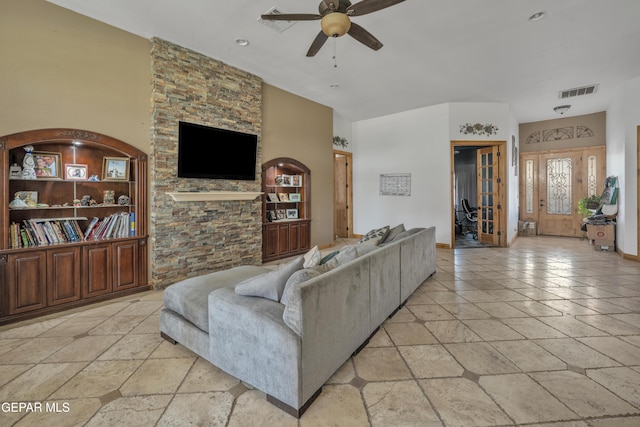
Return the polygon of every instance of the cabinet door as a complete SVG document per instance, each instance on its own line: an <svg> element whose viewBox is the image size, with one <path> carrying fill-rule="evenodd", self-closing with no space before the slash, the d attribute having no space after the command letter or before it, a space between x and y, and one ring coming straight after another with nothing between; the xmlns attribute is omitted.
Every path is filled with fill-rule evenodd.
<svg viewBox="0 0 640 427"><path fill-rule="evenodd" d="M79 300L81 296L80 287L80 248L76 247L70 248L60 248L47 251L47 302L49 306Z"/></svg>
<svg viewBox="0 0 640 427"><path fill-rule="evenodd" d="M111 244L101 244L83 247L83 287L82 291L85 298L104 294L112 292L113 287L112 270L113 272L112 259L112 251Z"/></svg>
<svg viewBox="0 0 640 427"><path fill-rule="evenodd" d="M9 314L16 314L44 308L46 305L46 251L36 251L24 253L8 255L9 301Z"/></svg>
<svg viewBox="0 0 640 427"><path fill-rule="evenodd" d="M275 224L270 224L263 227L263 255L264 259L268 259L274 257L278 255L278 226Z"/></svg>
<svg viewBox="0 0 640 427"><path fill-rule="evenodd" d="M300 223L300 232L299 230L300 238L300 245L299 249L302 251L309 250L310 248L310 221L304 221Z"/></svg>
<svg viewBox="0 0 640 427"><path fill-rule="evenodd" d="M128 242L114 243L113 245L114 257L113 271L114 283L114 291L132 288L138 286L137 276L138 250L138 241L126 241Z"/></svg>
<svg viewBox="0 0 640 427"><path fill-rule="evenodd" d="M289 223L283 224L278 224L277 233L278 237L277 238L277 255L286 254L290 252L289 245L289 237L290 233L289 228Z"/></svg>
<svg viewBox="0 0 640 427"><path fill-rule="evenodd" d="M291 223L289 229L289 251L293 253L300 251L300 223Z"/></svg>

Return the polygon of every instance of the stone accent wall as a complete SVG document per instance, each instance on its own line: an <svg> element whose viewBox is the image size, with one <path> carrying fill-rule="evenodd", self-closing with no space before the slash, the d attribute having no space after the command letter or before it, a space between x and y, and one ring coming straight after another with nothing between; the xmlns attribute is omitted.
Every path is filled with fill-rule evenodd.
<svg viewBox="0 0 640 427"><path fill-rule="evenodd" d="M260 166L262 162L261 121L262 81L258 77L198 53L154 37L151 41L152 92L152 134L150 164L150 212L151 278L155 289L163 288L181 279L244 264L260 264L262 256L261 201L174 202L166 193L178 190L222 191L261 191ZM188 179L177 178L178 121L189 122L257 134L259 138L255 181ZM202 152L217 161L229 162L234 159L215 159L215 147L204 147Z"/></svg>

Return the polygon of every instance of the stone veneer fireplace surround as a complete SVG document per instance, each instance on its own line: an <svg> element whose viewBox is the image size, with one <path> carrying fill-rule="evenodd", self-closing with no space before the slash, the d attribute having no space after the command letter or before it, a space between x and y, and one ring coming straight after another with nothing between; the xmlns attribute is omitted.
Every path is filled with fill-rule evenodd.
<svg viewBox="0 0 640 427"><path fill-rule="evenodd" d="M262 253L261 218L261 201L257 197L261 189L260 165L262 156L261 125L262 80L258 77L198 53L154 37L151 41L152 95L152 120L150 168L150 208L151 280L157 290L182 279L243 264L260 264ZM188 179L177 178L178 124L180 120L189 122L257 134L259 138L255 181ZM256 196L245 200L211 200L203 195L210 193L231 193L252 192ZM178 189L190 194L191 200L185 203L174 200L170 193L177 194ZM203 147L203 155L211 155L214 161L229 161L229 159L215 159L215 147Z"/></svg>

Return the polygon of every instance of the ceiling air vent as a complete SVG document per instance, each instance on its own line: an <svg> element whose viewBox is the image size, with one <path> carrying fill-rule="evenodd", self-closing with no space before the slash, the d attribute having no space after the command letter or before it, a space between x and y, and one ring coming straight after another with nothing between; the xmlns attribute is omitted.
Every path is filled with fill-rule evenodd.
<svg viewBox="0 0 640 427"><path fill-rule="evenodd" d="M267 26L273 29L279 33L283 32L295 24L295 21L278 21L264 20L258 17L258 21ZM272 15L283 14L275 5L271 8L262 14L265 15Z"/></svg>
<svg viewBox="0 0 640 427"><path fill-rule="evenodd" d="M562 99L574 97L579 96L592 94L596 92L598 88L597 84L593 85L585 86L582 87L564 90L559 93L559 98Z"/></svg>

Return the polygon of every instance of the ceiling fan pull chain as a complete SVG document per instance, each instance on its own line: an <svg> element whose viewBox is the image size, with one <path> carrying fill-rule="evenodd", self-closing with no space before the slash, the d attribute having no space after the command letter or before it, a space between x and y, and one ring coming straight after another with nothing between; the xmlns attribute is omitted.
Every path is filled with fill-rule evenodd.
<svg viewBox="0 0 640 427"><path fill-rule="evenodd" d="M337 50L336 43L337 37L333 37L333 52L334 68L337 68Z"/></svg>

